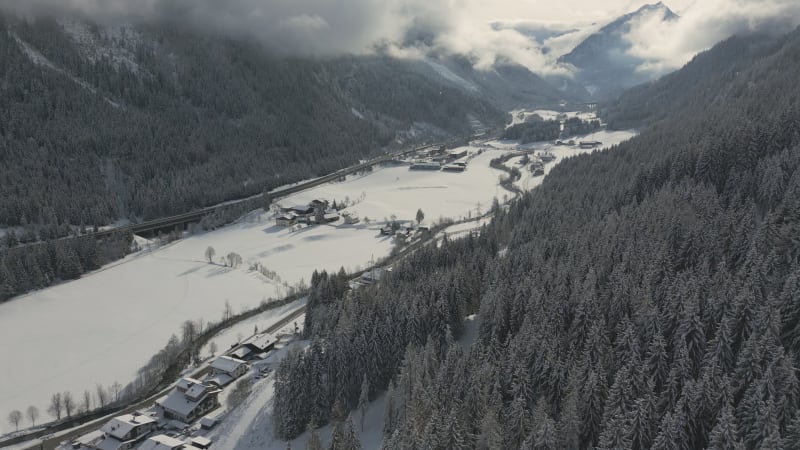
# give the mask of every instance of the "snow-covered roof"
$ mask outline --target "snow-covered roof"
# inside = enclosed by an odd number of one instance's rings
[[[87,446],[91,445],[103,438],[104,434],[102,430],[94,430],[75,439],[75,443],[76,442],[82,445]]]
[[[217,386],[222,387],[226,386],[232,382],[234,378],[227,374],[217,374],[211,377],[206,379],[207,382],[216,384]]]
[[[202,383],[198,380],[190,377],[184,377],[179,380],[176,386],[182,391],[186,391],[190,389],[193,385],[200,384]]]
[[[228,356],[223,355],[217,358],[212,362],[211,367],[217,370],[227,373],[232,373],[238,369],[242,365],[246,364],[245,362]]]
[[[208,390],[206,386],[202,384],[195,384],[188,389],[185,393],[186,397],[191,400],[194,401],[198,400],[203,397]]]
[[[212,442],[211,440],[205,437],[199,436],[192,438],[191,443],[201,448],[207,448],[211,446]]]
[[[238,348],[229,354],[229,355],[239,359],[243,359],[252,352],[251,349],[245,346],[241,346]]]
[[[244,343],[251,346],[252,346],[260,350],[264,350],[265,349],[274,342],[271,335],[266,333],[257,335]]]
[[[185,445],[184,442],[175,438],[164,435],[159,435],[157,436],[151,437],[144,442],[139,448],[139,450],[164,450],[183,449]]]
[[[172,390],[170,393],[156,401],[156,403],[165,409],[173,412],[181,416],[186,417],[190,416],[196,407],[201,403],[208,393],[208,391],[200,397],[193,400],[189,398],[181,392],[177,390]]]
[[[115,438],[111,437],[106,437],[106,438],[96,444],[95,443],[95,448],[99,450],[119,450],[125,443]]]
[[[120,440],[124,440],[126,435],[132,430],[140,426],[156,422],[156,420],[149,416],[145,415],[138,415],[126,414],[113,418],[101,428],[103,432],[110,436]]]

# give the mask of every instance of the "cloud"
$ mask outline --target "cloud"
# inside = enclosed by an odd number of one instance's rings
[[[569,51],[591,32],[619,14],[639,8],[638,0],[604,0],[601,8],[595,0],[566,0],[555,5],[550,2],[510,0],[330,0],[0,0],[0,7],[26,14],[78,15],[100,22],[135,22],[189,26],[201,31],[257,39],[277,52],[306,55],[368,54],[381,50],[398,57],[417,58],[429,55],[455,53],[467,56],[477,68],[487,69],[499,62],[513,61],[543,75],[568,73],[556,63],[557,57]],[[800,0],[693,0],[670,0],[683,17],[679,22],[668,24],[647,20],[637,22],[628,37],[632,45],[629,53],[646,61],[641,70],[660,73],[679,67],[695,54],[734,33],[757,28],[776,21],[791,24],[800,17]],[[525,21],[537,22],[543,26],[564,30],[563,24],[579,22],[586,25],[573,32],[537,40],[522,27],[513,25]]]
[[[786,32],[800,25],[800,2],[796,0],[697,0],[680,12],[680,20],[669,22],[662,22],[651,16],[634,22],[631,31],[626,37],[632,46],[628,53],[645,61],[638,69],[658,75],[680,68],[699,52],[709,49],[717,43],[735,34],[754,32]]]

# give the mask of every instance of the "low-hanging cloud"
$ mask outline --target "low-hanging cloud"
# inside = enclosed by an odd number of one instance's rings
[[[632,46],[628,53],[645,61],[638,70],[658,75],[680,68],[698,53],[735,34],[754,32],[770,32],[781,33],[786,32],[800,25],[800,1],[795,0],[697,0],[679,13],[681,19],[664,23],[651,15],[633,23],[631,32],[626,36]]]
[[[560,55],[569,51],[582,38],[603,23],[539,42],[512,26],[496,26],[499,20],[538,20],[554,8],[542,3],[511,0],[359,0],[114,0],[0,0],[0,8],[9,9],[25,14],[77,15],[101,22],[125,22],[180,25],[203,31],[259,40],[277,52],[305,55],[365,54],[381,51],[407,58],[453,53],[467,56],[478,69],[489,69],[499,62],[516,62],[541,75],[568,74],[567,70],[556,62]],[[627,37],[631,44],[630,54],[645,61],[640,70],[658,74],[680,67],[696,53],[733,34],[779,23],[783,26],[794,26],[800,17],[800,0],[693,0],[672,0],[679,3],[681,20],[668,23],[647,19],[635,23]],[[596,2],[588,0],[569,0],[572,15],[561,19],[584,21],[598,14]],[[611,0],[602,6],[612,15],[639,7],[631,0]],[[509,17],[519,11],[523,16]]]

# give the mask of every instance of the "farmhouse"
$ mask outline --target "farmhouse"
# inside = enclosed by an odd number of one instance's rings
[[[276,225],[281,226],[290,226],[295,224],[297,220],[297,216],[293,213],[289,212],[288,213],[284,213],[276,217]]]
[[[220,390],[214,387],[205,385],[199,381],[191,378],[183,378],[178,383],[176,387],[167,395],[157,400],[156,405],[162,408],[166,418],[179,420],[185,423],[189,423],[213,409],[219,406],[218,395]]]
[[[232,357],[223,355],[215,359],[211,364],[212,371],[215,375],[222,374],[227,375],[235,379],[240,377],[246,373],[249,368],[246,362]]]
[[[360,221],[359,217],[352,215],[347,212],[345,212],[341,214],[343,218],[345,223],[350,225],[359,223]]]
[[[241,345],[250,349],[253,356],[257,356],[261,354],[265,353],[273,349],[276,342],[271,335],[266,333],[257,335],[248,340]]]
[[[150,416],[137,413],[132,413],[115,417],[105,424],[100,430],[104,436],[104,438],[86,447],[101,450],[126,450],[134,448],[137,443],[142,440],[157,427],[157,421]]]

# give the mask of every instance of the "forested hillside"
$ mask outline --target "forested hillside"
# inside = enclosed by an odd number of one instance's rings
[[[539,188],[521,198],[477,237],[445,242],[438,248],[425,248],[398,265],[380,286],[344,294],[337,276],[316,275],[308,329],[311,347],[284,360],[276,375],[275,425],[280,436],[294,437],[311,424],[336,423],[333,439],[340,445],[352,439],[345,413],[388,388],[383,444],[386,449],[533,448],[780,449],[800,448],[800,387],[797,376],[800,347],[800,166],[800,31],[779,42],[777,50],[745,67],[735,77],[708,86],[711,103],[688,103],[632,140],[609,150],[571,158],[556,166]],[[480,328],[476,342],[466,350],[454,343],[461,335],[464,315],[479,312]]]
[[[211,35],[205,36],[177,29],[126,26],[104,27],[72,21],[44,19],[28,20],[0,16],[0,173],[0,226],[35,224],[53,228],[62,224],[104,225],[123,218],[153,218],[254,194],[283,184],[331,172],[392,144],[470,133],[476,123],[489,128],[502,124],[504,117],[491,103],[451,86],[433,81],[405,63],[378,56],[316,59],[271,56],[262,46]]]
[[[664,118],[669,114],[682,112],[686,108],[697,108],[713,103],[716,97],[727,94],[727,90],[720,90],[718,86],[728,86],[732,89],[742,89],[741,79],[735,84],[736,78],[756,61],[768,57],[780,49],[783,41],[767,34],[756,33],[732,37],[719,44],[711,51],[700,53],[681,70],[667,75],[654,82],[641,84],[627,91],[618,98],[603,105],[601,113],[611,129],[627,129],[651,124]]]

